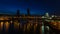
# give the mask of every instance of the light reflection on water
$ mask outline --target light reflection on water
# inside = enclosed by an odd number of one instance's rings
[[[29,30],[33,27],[34,31],[36,31],[37,26],[38,28],[38,23],[36,23],[33,25],[33,23],[24,24],[24,27],[21,23],[15,22],[14,23],[14,29],[19,30],[19,26],[22,30],[23,28],[23,31],[31,31]],[[5,31],[8,31],[10,24],[9,22],[1,22],[0,24],[1,28],[0,26],[1,29],[0,30],[4,29],[3,28],[3,24],[5,24],[4,27],[5,27]],[[41,27],[39,26],[41,29],[39,29],[41,34],[42,31],[42,34],[44,33],[44,26]]]
[[[3,22],[0,23],[1,29],[0,30],[4,29],[3,28]]]
[[[6,21],[5,26],[6,31],[8,31],[9,25],[8,21],[7,23]]]
[[[44,34],[44,23],[42,21],[42,34]]]
[[[44,34],[44,26],[42,26],[42,34]]]

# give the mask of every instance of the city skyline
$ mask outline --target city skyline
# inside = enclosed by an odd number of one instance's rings
[[[15,14],[17,9],[18,9],[22,12],[20,13],[26,14],[27,13],[26,10],[28,8],[30,8],[30,12],[33,14],[39,14],[37,15],[41,14],[41,15],[45,13],[46,11],[51,14],[53,14],[55,11],[56,15],[60,15],[60,11],[59,13],[60,9],[60,1],[59,3],[60,0],[59,1],[57,0],[0,0],[0,13],[3,12],[3,13],[7,12],[8,13],[12,13],[13,14],[14,13]]]

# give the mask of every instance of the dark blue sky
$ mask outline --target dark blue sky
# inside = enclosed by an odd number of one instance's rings
[[[26,14],[28,12],[26,11],[28,7],[29,9],[30,7],[30,13],[32,14],[43,15],[46,11],[50,13],[51,14],[55,13],[53,12],[55,11],[58,16],[60,13],[60,0],[0,0],[0,13],[4,13],[15,14],[17,9],[19,9],[22,15],[23,13]]]

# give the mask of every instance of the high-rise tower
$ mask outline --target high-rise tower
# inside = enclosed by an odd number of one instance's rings
[[[20,18],[19,20],[20,15],[20,11],[18,9],[17,11],[17,20],[20,24]]]
[[[20,15],[20,13],[18,9],[17,11],[17,17],[21,16]]]
[[[31,9],[27,8],[27,14],[30,15],[30,10]]]

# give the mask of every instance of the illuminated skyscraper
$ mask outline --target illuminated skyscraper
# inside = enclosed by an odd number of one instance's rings
[[[49,17],[49,14],[47,13],[44,15],[47,17]]]

